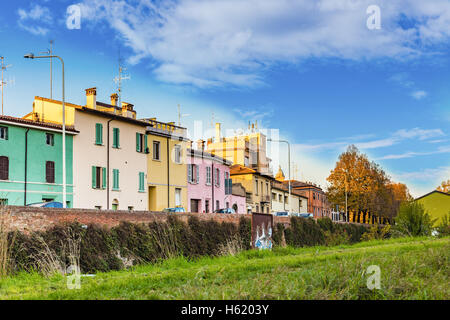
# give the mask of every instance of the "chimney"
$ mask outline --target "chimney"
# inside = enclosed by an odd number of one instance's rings
[[[111,100],[111,105],[113,106],[117,106],[118,99],[118,95],[119,94],[115,93],[110,96]]]
[[[220,142],[221,138],[221,125],[220,123],[216,123],[215,128],[215,142]]]
[[[91,88],[87,89],[86,90],[86,106],[87,108],[96,109],[96,87]]]
[[[200,138],[197,142],[197,149],[203,151],[204,151],[205,147],[205,141],[201,139]]]

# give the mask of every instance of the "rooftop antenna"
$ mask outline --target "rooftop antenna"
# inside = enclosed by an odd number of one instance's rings
[[[298,167],[297,163],[294,162],[293,165],[294,176],[294,180],[298,180]]]
[[[190,114],[182,114],[181,111],[181,107],[179,103],[178,105],[178,126],[182,127],[181,126],[181,118],[184,117],[190,116]]]
[[[2,101],[2,117],[4,114],[4,97],[4,85],[8,84],[6,83],[8,82],[4,81],[4,71],[8,70],[6,69],[8,68],[12,66],[13,65],[5,65],[4,62],[4,57],[2,56],[0,56],[1,64],[1,68],[2,74],[1,83]]]
[[[119,74],[114,79],[114,81],[117,85],[118,103],[118,107],[122,109],[122,80],[129,80],[130,76],[124,73],[124,72],[128,69],[123,66],[123,61],[120,54],[120,48],[119,51],[119,56],[118,60],[119,68]],[[116,107],[113,112],[116,113]]]

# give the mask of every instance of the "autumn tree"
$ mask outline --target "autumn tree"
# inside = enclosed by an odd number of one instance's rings
[[[442,192],[449,193],[450,193],[450,179],[446,180],[448,181],[442,181],[441,185],[437,187],[437,190]]]
[[[342,208],[345,208],[345,199],[347,194],[347,206],[349,212],[362,213],[370,213],[381,217],[392,218],[396,215],[401,202],[411,198],[408,190],[405,184],[391,182],[390,178],[380,166],[374,162],[369,160],[366,154],[362,154],[354,145],[350,145],[347,150],[340,155],[335,167],[331,172],[327,180],[330,184],[327,191],[327,195],[330,202],[338,205]]]

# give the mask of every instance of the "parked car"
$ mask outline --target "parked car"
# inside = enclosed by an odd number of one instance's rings
[[[289,213],[287,212],[277,212],[276,211],[275,216],[285,216],[285,217],[289,216]]]
[[[313,218],[313,214],[311,213],[299,213],[298,215],[299,217],[308,218]]]
[[[180,213],[183,213],[187,211],[182,207],[175,207],[173,208],[167,208],[163,209],[163,212]]]
[[[235,214],[236,213],[234,209],[232,208],[226,208],[222,209],[218,209],[213,212],[217,213],[233,214]]]
[[[63,204],[61,202],[57,202],[53,201],[51,202],[47,202],[35,203],[29,204],[26,206],[37,207],[54,208],[63,208]]]

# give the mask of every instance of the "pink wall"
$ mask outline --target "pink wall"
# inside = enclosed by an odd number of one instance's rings
[[[208,153],[204,152],[202,159],[201,151],[195,150],[195,154],[192,156],[188,149],[188,155],[187,164],[194,164],[198,165],[199,173],[198,175],[199,181],[192,183],[188,181],[188,212],[192,212],[193,208],[191,208],[191,199],[198,200],[199,212],[206,212],[206,201],[209,201],[209,212],[212,212],[212,196],[213,192],[214,176],[211,176],[211,180],[212,184],[207,184],[207,167],[213,168],[215,173],[216,169],[218,168],[220,172],[219,186],[214,185],[214,210],[226,208],[226,201],[231,209],[235,202],[238,206],[238,210],[244,207],[244,211],[238,213],[245,213],[245,197],[242,197],[230,195],[225,195],[225,173],[227,173],[230,179],[229,173],[230,169],[228,164],[224,164],[223,158],[217,157],[213,157]],[[218,209],[215,202],[219,201],[219,207]],[[242,198],[244,204],[242,207]],[[193,175],[196,179],[196,174]]]

